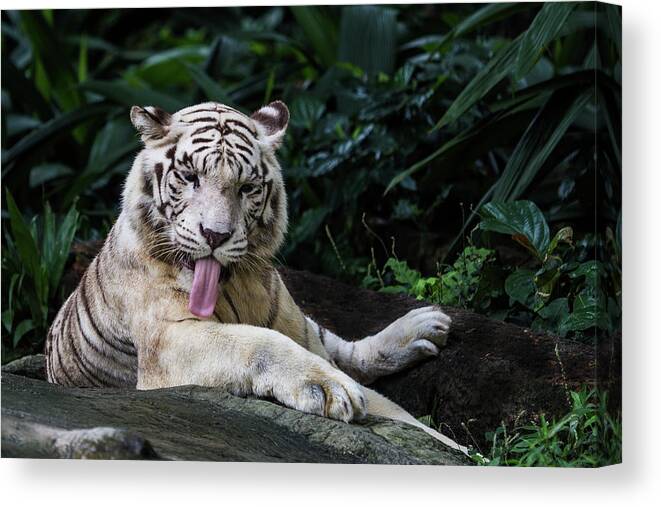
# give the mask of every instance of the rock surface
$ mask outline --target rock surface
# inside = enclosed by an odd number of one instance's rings
[[[358,424],[348,424],[295,411],[265,400],[239,398],[217,389],[189,386],[149,391],[110,389],[73,389],[49,384],[44,381],[8,373],[15,365],[2,369],[2,457],[116,459],[152,459],[274,462],[421,464],[461,465],[471,464],[466,456],[445,446],[417,428],[371,416]],[[24,362],[34,366],[43,361],[43,356],[33,356]]]

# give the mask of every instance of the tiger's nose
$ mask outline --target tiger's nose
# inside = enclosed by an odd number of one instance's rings
[[[232,230],[225,232],[218,232],[211,229],[205,228],[200,224],[200,231],[202,235],[206,240],[211,249],[214,250],[223,244],[232,236],[233,232]]]

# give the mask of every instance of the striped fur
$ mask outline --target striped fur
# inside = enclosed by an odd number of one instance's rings
[[[356,343],[347,342],[304,315],[292,299],[271,260],[283,241],[287,225],[286,196],[281,172],[275,153],[282,141],[290,114],[282,102],[273,102],[249,117],[223,104],[206,103],[186,108],[172,115],[152,107],[133,107],[131,118],[146,145],[135,160],[124,187],[121,212],[102,249],[52,323],[46,344],[48,381],[68,386],[154,388],[185,384],[222,386],[238,395],[272,396],[289,407],[346,421],[365,414],[367,402],[371,412],[419,425],[411,415],[353,379],[370,382],[380,375],[392,373],[438,352],[447,334],[449,319],[436,308],[417,310],[401,318],[379,334]],[[192,280],[192,261],[212,254],[222,265],[220,295],[211,319],[195,318],[186,307]],[[232,231],[229,240],[213,250],[205,239],[203,228]]]

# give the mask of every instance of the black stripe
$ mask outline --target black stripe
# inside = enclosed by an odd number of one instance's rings
[[[96,353],[111,361],[115,362],[113,357],[107,355],[107,353],[101,349],[93,342],[88,337],[83,330],[79,312],[76,306],[76,315],[79,329],[81,335],[89,347],[93,349]],[[110,385],[115,386],[120,386],[124,384],[123,378],[119,376],[113,372],[102,369],[97,363],[96,367],[99,372],[104,374],[104,375],[112,380]]]
[[[99,378],[92,372],[88,368],[82,359],[80,354],[75,343],[76,339],[72,338],[72,349],[76,365],[81,373],[90,383],[96,387],[101,387],[104,385],[103,381]]]
[[[67,372],[62,361],[61,353],[60,349],[61,333],[57,338],[55,346],[55,350],[58,361],[60,365],[59,371],[63,373],[67,380],[70,386],[74,386],[75,384],[70,377]],[[67,385],[61,382],[56,378],[57,383],[63,385]]]
[[[236,143],[235,148],[248,153],[251,154],[253,154],[253,150],[250,148],[241,144]]]
[[[324,328],[320,325],[317,322],[318,330],[318,335],[319,339],[324,346],[325,348],[325,328]]]
[[[192,154],[196,154],[197,153],[211,148],[211,146],[205,145],[200,147],[199,147],[194,150],[193,150]]]
[[[210,143],[213,142],[213,139],[207,138],[196,138],[192,140],[192,144],[206,143]]]
[[[206,132],[210,130],[216,130],[218,126],[214,125],[210,125],[202,127],[201,127],[195,130],[191,135],[193,136]]]
[[[126,355],[135,357],[138,354],[134,351],[127,351],[110,341],[100,332],[92,315],[89,305],[85,287],[87,278],[87,271],[83,276],[80,285],[80,294],[84,310],[87,314],[87,318],[92,327],[95,334],[106,344],[117,351]],[[82,331],[82,325],[81,327],[81,333]]]
[[[249,132],[254,136],[256,137],[257,135],[256,131],[253,128],[246,124],[236,119],[228,119],[224,121],[225,126],[226,125],[235,125],[243,128]]]
[[[101,281],[100,269],[101,255],[102,254],[98,254],[95,260],[95,264],[94,269],[97,285],[102,298],[103,303],[108,307],[108,304],[103,285]]]
[[[237,131],[233,131],[230,133],[238,137],[244,141],[247,145],[251,145],[252,144],[250,140],[246,135],[241,132]]]
[[[236,153],[235,155],[241,158],[246,164],[250,164],[250,162],[249,158],[244,155],[245,154],[238,152],[240,153]]]

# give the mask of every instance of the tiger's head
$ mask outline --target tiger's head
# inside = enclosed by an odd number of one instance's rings
[[[137,220],[150,238],[149,247],[152,253],[171,262],[194,269],[197,277],[197,265],[228,268],[269,258],[276,252],[282,242],[287,225],[286,198],[281,171],[275,154],[283,139],[289,120],[289,111],[283,102],[275,101],[248,116],[228,106],[211,102],[188,107],[172,114],[155,107],[133,106],[129,117],[145,143],[128,178],[123,203],[139,211]]]

